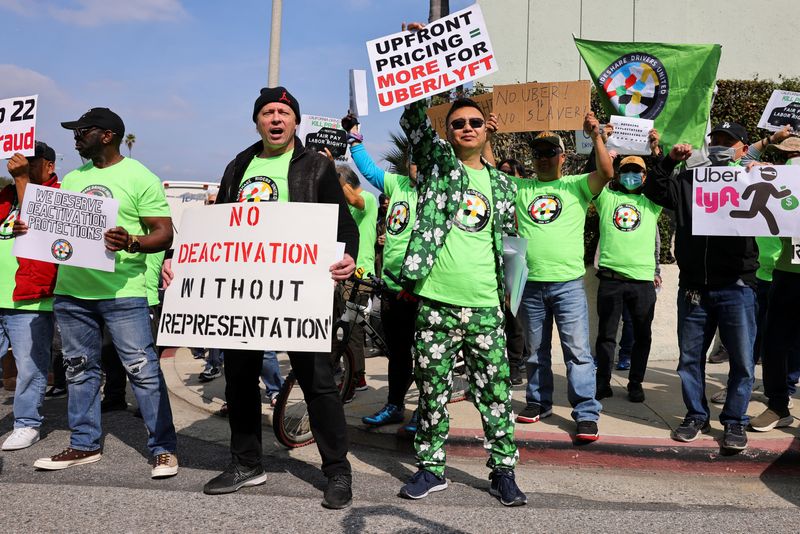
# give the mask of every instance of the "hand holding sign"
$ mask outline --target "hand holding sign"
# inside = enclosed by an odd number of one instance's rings
[[[8,162],[7,167],[10,175],[16,180],[19,178],[27,178],[29,175],[29,163],[26,157],[19,153],[15,153]]]

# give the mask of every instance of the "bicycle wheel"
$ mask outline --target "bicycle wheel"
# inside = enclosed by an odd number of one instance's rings
[[[288,448],[298,448],[313,443],[314,439],[311,430],[307,407],[303,393],[293,373],[291,371],[286,378],[277,398],[273,413],[273,428],[277,441]]]
[[[334,379],[341,398],[344,401],[352,397],[355,390],[355,358],[350,348],[345,346],[343,351],[339,352],[335,352],[331,354],[334,371]]]
[[[467,399],[469,390],[468,378],[467,374],[468,372],[462,355],[459,353],[454,364],[452,372],[452,384],[451,395],[449,403],[456,403]]]

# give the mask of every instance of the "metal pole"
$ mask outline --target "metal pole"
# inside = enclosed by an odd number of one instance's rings
[[[281,24],[282,0],[272,0],[272,10],[270,40],[269,60],[268,87],[275,87],[279,85],[280,50],[281,32]]]

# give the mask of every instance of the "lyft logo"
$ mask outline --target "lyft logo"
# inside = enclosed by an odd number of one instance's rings
[[[697,205],[704,208],[707,213],[713,213],[730,202],[735,207],[739,207],[739,193],[733,186],[727,186],[718,191],[704,192],[702,187],[697,187],[695,191],[695,200]]]

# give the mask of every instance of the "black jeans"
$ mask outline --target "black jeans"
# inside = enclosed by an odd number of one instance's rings
[[[781,413],[788,411],[789,392],[788,379],[789,372],[797,369],[800,364],[800,306],[800,273],[792,273],[775,270],[769,297],[769,304],[763,341],[762,367],[764,386],[769,408]]]
[[[387,291],[381,306],[381,317],[384,331],[389,351],[388,374],[388,397],[387,402],[400,407],[404,406],[404,398],[412,382],[413,363],[412,354],[412,348],[414,343],[415,325],[418,303],[398,299],[396,293]]]
[[[634,383],[643,383],[651,345],[651,325],[654,315],[656,296],[653,281],[618,280],[601,277],[597,297],[597,307],[599,318],[596,346],[597,366],[597,383],[606,385],[610,383],[616,345],[616,338],[623,307],[627,306],[630,312],[633,324],[634,341],[631,356],[631,365],[628,380]]]
[[[762,360],[764,340],[764,333],[766,329],[766,323],[767,313],[769,306],[769,295],[771,286],[771,282],[759,279],[757,279],[756,293],[757,295],[757,321],[756,336],[753,353],[755,364]]]
[[[509,363],[511,367],[523,368],[525,360],[525,338],[524,329],[518,317],[514,316],[508,308],[505,309],[505,323],[506,347]]]
[[[348,437],[343,407],[335,382],[330,355],[326,353],[289,353],[292,369],[303,392],[308,409],[311,429],[321,457],[323,473],[328,477],[339,474],[351,474],[351,467],[346,457],[348,450]],[[264,351],[225,350],[226,397],[229,413],[228,417],[231,430],[230,450],[234,463],[248,467],[262,465],[262,424],[260,380]]]

